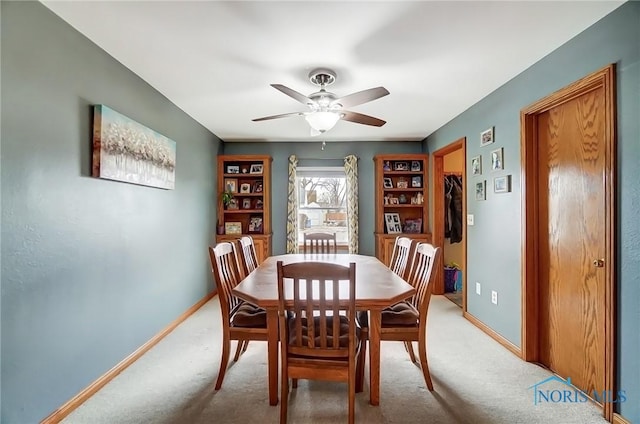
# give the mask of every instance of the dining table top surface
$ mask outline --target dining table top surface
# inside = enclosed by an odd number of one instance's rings
[[[277,270],[277,262],[282,261],[284,265],[302,262],[317,262],[330,263],[348,266],[352,262],[356,264],[356,306],[368,309],[375,308],[383,308],[412,296],[415,292],[414,288],[403,279],[394,273],[376,257],[356,254],[290,254],[271,256],[264,261],[251,273],[242,280],[233,290],[234,294],[261,307],[278,307]]]

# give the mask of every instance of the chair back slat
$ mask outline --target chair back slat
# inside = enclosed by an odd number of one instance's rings
[[[418,243],[415,249],[409,276],[409,281],[414,287],[416,292],[409,302],[419,311],[421,320],[426,314],[435,278],[434,268],[439,259],[440,249],[428,243]]]
[[[245,275],[249,274],[258,267],[258,263],[257,256],[255,249],[255,245],[252,236],[243,236],[238,240],[240,256],[241,256]]]
[[[314,357],[347,357],[355,348],[355,263],[351,263],[348,267],[335,264],[316,262],[305,262],[283,265],[283,261],[278,261],[278,297],[281,322],[281,338],[287,351],[296,355]],[[341,344],[341,325],[348,321],[348,343]],[[341,316],[349,318],[341,323]]]
[[[412,239],[405,237],[398,236],[395,241],[393,250],[390,262],[389,267],[394,273],[402,278],[405,278],[405,274],[408,262],[412,243]]]
[[[230,316],[232,312],[242,301],[231,293],[234,287],[241,281],[241,277],[236,253],[235,244],[230,242],[222,242],[213,247],[209,247],[209,251],[213,274],[215,277],[220,301],[223,312],[226,316]]]
[[[303,253],[322,253],[320,254],[329,253],[337,253],[336,233],[305,233],[304,236]]]

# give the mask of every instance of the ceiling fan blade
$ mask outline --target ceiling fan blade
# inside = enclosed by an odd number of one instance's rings
[[[386,121],[367,115],[355,112],[349,111],[342,111],[341,114],[341,119],[344,120],[356,123],[367,125],[380,127],[387,123]]]
[[[258,118],[253,119],[251,120],[255,122],[269,120],[287,117],[294,116],[300,116],[304,115],[304,112],[291,112],[293,113],[288,113],[269,116]]]
[[[271,84],[271,86],[296,100],[301,103],[307,105],[315,105],[316,103],[315,101],[300,93],[290,88],[280,84]]]
[[[377,87],[350,94],[335,100],[330,104],[334,105],[339,104],[344,108],[346,108],[362,104],[385,96],[389,94],[389,91],[383,87]]]

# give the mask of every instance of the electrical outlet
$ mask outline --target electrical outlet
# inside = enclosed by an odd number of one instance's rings
[[[491,294],[491,302],[496,305],[498,304],[498,295],[497,291],[492,291]]]
[[[467,217],[467,225],[472,226],[474,225],[474,215],[472,214],[468,214]]]
[[[481,284],[478,282],[474,283],[476,284],[476,293],[477,295],[481,295]]]

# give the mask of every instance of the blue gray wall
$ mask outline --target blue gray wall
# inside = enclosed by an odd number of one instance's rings
[[[620,413],[633,422],[640,422],[640,335],[638,328],[640,317],[640,222],[637,217],[640,201],[640,129],[638,123],[640,119],[640,2],[628,2],[491,94],[427,138],[428,151],[432,152],[463,136],[467,136],[467,159],[482,154],[484,175],[473,177],[468,168],[467,197],[468,213],[475,215],[475,226],[468,226],[468,311],[516,345],[520,346],[521,304],[520,275],[521,259],[520,110],[539,99],[611,63],[617,64],[618,227],[617,297],[618,301],[618,343],[617,347],[619,388],[626,391],[628,401],[620,406]],[[495,174],[487,172],[490,150],[503,146],[505,171]],[[511,175],[513,190],[507,194],[493,194],[492,179],[495,175]],[[480,148],[479,133],[495,125],[495,144]],[[475,201],[474,184],[483,179],[487,180],[487,201]],[[490,290],[498,290],[500,300],[498,305],[490,304]],[[475,295],[475,281],[482,282],[482,296]]]
[[[422,153],[422,142],[335,142],[327,143],[325,149],[321,148],[322,140],[312,142],[286,143],[233,142],[224,144],[224,154],[266,154],[272,156],[272,227],[273,233],[272,254],[284,254],[286,250],[287,185],[288,181],[288,157],[294,153],[299,159],[299,166],[323,166],[341,166],[343,163],[341,159],[350,154],[356,155],[358,159],[359,193],[359,253],[371,255],[375,254],[374,232],[375,224],[375,216],[374,198],[375,194],[373,157],[377,154],[412,153]],[[344,122],[337,125],[357,125],[348,122]]]
[[[2,80],[1,157],[2,243],[1,249],[2,423],[34,423],[40,421],[150,339],[213,289],[206,250],[214,232],[216,175],[215,158],[221,141],[144,82],[37,2],[2,2],[1,7],[1,76]],[[165,190],[91,178],[92,104],[105,104],[177,142],[176,190]]]

